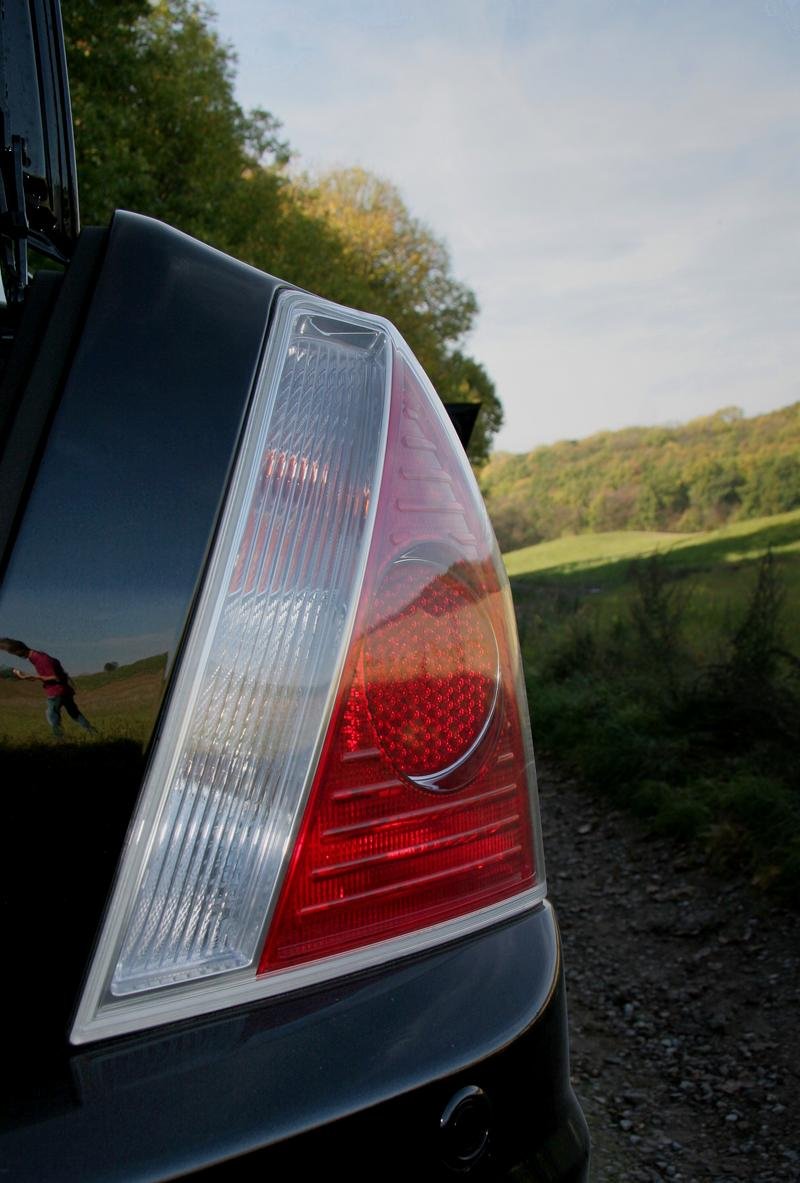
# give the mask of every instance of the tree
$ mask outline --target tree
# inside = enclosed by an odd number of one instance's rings
[[[481,486],[502,545],[522,545],[569,531],[631,529],[694,531],[714,527],[725,521],[790,511],[800,507],[800,403],[749,420],[731,409],[683,425],[599,433],[582,441],[565,441],[521,455],[496,454],[481,471]]]
[[[261,108],[245,115],[233,95],[234,55],[208,26],[210,10],[195,0],[63,0],[63,13],[73,104],[82,219],[85,224],[106,224],[115,208],[126,208],[156,216],[210,242],[219,236],[231,187],[236,187],[247,167],[261,167],[270,159],[275,165],[287,159],[288,146],[278,138],[279,123]]]
[[[486,462],[492,438],[502,422],[502,410],[486,370],[459,350],[478,309],[473,291],[453,277],[447,246],[409,212],[394,185],[359,169],[343,170],[312,179],[291,180],[284,167],[291,155],[275,116],[260,108],[245,114],[234,99],[234,55],[210,27],[211,10],[197,0],[64,0],[64,19],[72,86],[82,217],[84,224],[106,224],[116,207],[155,216],[251,264],[339,302],[386,316],[397,325],[445,400],[482,402],[470,455],[475,464]]]
[[[348,276],[342,280],[354,303],[390,318],[407,339],[426,369],[433,368],[445,347],[459,342],[472,325],[478,306],[473,292],[453,277],[447,248],[425,225],[411,215],[394,185],[359,168],[350,168],[302,180],[307,206],[337,230],[345,247],[348,263]]]
[[[395,185],[358,167],[301,178],[300,185],[307,209],[318,215],[337,232],[344,247],[345,267],[330,279],[336,299],[384,315],[396,325],[415,352],[443,401],[481,402],[481,408],[468,452],[476,466],[487,461],[492,439],[502,424],[503,412],[492,382],[482,365],[464,354],[459,347],[478,311],[474,292],[453,277],[447,247],[428,227],[411,215]]]

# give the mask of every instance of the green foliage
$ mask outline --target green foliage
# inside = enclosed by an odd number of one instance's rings
[[[727,523],[794,510],[800,507],[800,402],[779,411],[749,419],[731,407],[685,425],[667,428],[635,428],[601,433],[580,441],[566,441],[522,455],[500,453],[492,457],[481,473],[481,484],[502,549],[511,550],[573,533],[642,529],[663,532],[691,532],[714,528]]]
[[[62,0],[73,104],[83,224],[106,224],[117,207],[155,216],[253,265],[334,300],[386,316],[398,326],[444,400],[482,402],[470,456],[475,464],[487,461],[491,442],[502,421],[502,409],[485,369],[461,352],[460,343],[473,322],[477,307],[474,292],[454,277],[446,245],[409,212],[393,184],[355,168],[292,181],[285,168],[291,154],[276,118],[262,107],[244,113],[234,98],[235,56],[211,28],[212,10],[198,0]]]
[[[301,191],[308,208],[337,230],[346,252],[348,283],[357,299],[363,291],[374,311],[392,320],[407,339],[415,339],[420,362],[427,368],[437,361],[442,342],[459,340],[471,326],[477,307],[474,293],[452,276],[447,247],[410,213],[394,185],[357,167],[333,171],[311,179],[305,178]]]
[[[502,424],[502,409],[486,369],[454,347],[471,328],[478,306],[473,292],[452,276],[447,246],[409,212],[394,184],[355,167],[301,178],[297,191],[305,210],[335,230],[344,249],[344,262],[330,278],[330,289],[340,301],[376,312],[390,319],[409,342],[443,401],[481,402],[481,409],[468,451],[475,465],[487,461],[492,438]]]
[[[634,561],[628,571],[635,585],[636,593],[631,606],[631,617],[637,641],[636,653],[650,670],[658,670],[665,690],[674,698],[680,691],[680,670],[684,656],[680,639],[682,623],[686,608],[685,590],[670,580],[662,556],[654,555],[643,561]]]
[[[786,593],[800,575],[800,512],[746,529],[744,522],[663,555],[635,560],[603,556],[604,539],[580,538],[584,561],[536,569],[517,575],[514,583],[537,746],[576,768],[586,782],[640,816],[651,830],[703,845],[713,863],[800,903],[800,782],[795,761],[800,735],[800,661],[793,646],[800,642],[797,600]],[[770,535],[781,543],[773,549],[763,545]],[[565,551],[566,541],[541,547]],[[737,543],[736,561],[729,561],[732,541]]]
[[[785,597],[785,591],[778,578],[774,556],[770,547],[759,564],[757,580],[750,597],[744,618],[732,637],[728,671],[735,680],[768,682],[775,676],[777,661],[782,653],[782,639],[780,619]]]
[[[87,0],[65,0],[63,12],[68,48],[83,222],[106,223],[117,206],[149,213],[200,237],[213,237],[214,224],[230,186],[236,183],[246,162],[245,144],[250,137],[248,121],[233,98],[231,56],[206,27],[207,9],[192,0],[173,0],[152,4],[135,0],[118,0],[110,4]]]
[[[710,665],[699,678],[697,688],[686,700],[685,710],[703,730],[710,744],[716,743],[728,750],[745,751],[757,746],[762,769],[781,767],[787,744],[800,742],[800,660],[786,648],[783,625],[786,591],[778,573],[774,553],[769,549],[761,558],[755,580],[742,617],[731,629],[721,660]]]

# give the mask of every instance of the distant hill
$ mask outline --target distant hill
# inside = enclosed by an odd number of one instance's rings
[[[480,481],[502,550],[507,551],[569,534],[631,530],[663,531],[683,533],[716,528],[730,522],[800,509],[800,402],[775,412],[746,419],[739,408],[727,408],[680,426],[626,429],[540,447],[526,454],[496,453],[481,472]]]
[[[77,675],[74,679],[76,686],[82,689],[89,690],[101,688],[110,684],[122,682],[145,675],[156,674],[162,677],[167,665],[168,653],[162,653],[138,660],[130,664],[118,666],[114,663],[113,668],[106,668],[95,673]]]

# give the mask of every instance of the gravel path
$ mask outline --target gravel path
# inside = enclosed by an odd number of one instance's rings
[[[717,879],[702,866],[697,856],[666,840],[648,838],[634,821],[572,783],[540,767],[540,797],[550,895],[558,911],[563,940],[571,1026],[573,1079],[593,1134],[593,1183],[669,1180],[696,1183],[774,1183],[800,1180],[800,917],[759,897],[745,884]]]

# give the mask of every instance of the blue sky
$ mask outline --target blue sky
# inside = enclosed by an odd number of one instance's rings
[[[495,445],[513,451],[610,427],[682,421],[734,404],[753,414],[800,400],[800,0],[395,0],[307,0],[213,0],[217,30],[238,54],[237,96],[244,107],[262,105],[280,118],[302,169],[360,165],[395,182],[413,212],[449,243],[455,274],[475,288],[482,311],[466,348],[488,368],[505,409],[506,424]]]

